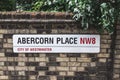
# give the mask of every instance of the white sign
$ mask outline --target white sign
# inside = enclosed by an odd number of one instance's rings
[[[71,34],[47,34],[49,35],[43,34],[38,34],[36,35],[32,34],[34,35],[24,34],[23,35],[19,34],[21,35],[13,35],[13,51],[16,53],[99,53],[100,51],[100,35],[87,35]]]

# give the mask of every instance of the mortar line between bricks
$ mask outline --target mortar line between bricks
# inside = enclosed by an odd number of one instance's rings
[[[56,22],[60,23],[63,22],[61,23],[65,22],[69,22],[67,23],[74,22],[75,22],[75,20],[69,19],[35,19],[37,20],[33,19],[29,20],[31,19],[0,19],[0,23],[5,22],[20,22],[18,23],[22,22],[26,22],[31,23],[35,22],[38,23],[38,22],[45,23],[49,23],[47,22],[51,23],[55,23]]]

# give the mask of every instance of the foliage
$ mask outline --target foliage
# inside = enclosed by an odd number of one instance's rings
[[[105,31],[103,30],[107,30],[110,34],[111,33],[114,31],[114,26],[116,21],[117,22],[119,18],[120,20],[120,0],[16,0],[16,7],[17,9],[21,9],[25,11],[53,11],[68,12],[72,12],[74,14],[73,19],[79,22],[80,20],[81,26],[82,28],[86,30],[87,29],[90,27],[94,27],[100,32]],[[8,11],[13,10],[13,6],[15,6],[15,0],[0,0],[0,11]]]
[[[42,11],[40,10],[47,11],[64,11],[73,12],[74,14],[73,19],[77,21],[81,21],[81,26],[83,29],[87,29],[92,26],[93,27],[94,27],[100,32],[105,31],[103,30],[107,30],[110,34],[111,33],[114,31],[114,24],[119,14],[118,14],[120,11],[120,0],[47,0],[42,2],[42,0],[39,0],[36,2],[40,4],[34,5],[34,9],[37,11]]]
[[[35,11],[41,11],[42,8],[44,4],[42,4],[46,1],[44,0],[40,0],[36,1],[33,5],[32,10]]]
[[[77,20],[81,20],[81,24],[84,29],[87,29],[92,23],[92,27],[93,25],[97,30],[101,32],[101,31],[106,30],[110,33],[112,33],[114,30],[115,16],[114,11],[115,13],[115,9],[112,4],[115,4],[109,1],[110,2],[100,2],[97,0],[76,0],[77,2],[77,4],[75,8],[74,9],[74,14],[75,12],[74,19]]]
[[[16,0],[16,7],[17,9],[21,9],[25,11],[31,11],[33,6],[36,1],[39,1],[37,0]]]
[[[15,0],[0,0],[0,11],[10,11],[15,10]]]
[[[116,15],[119,15],[115,17],[118,17],[120,23],[120,0],[117,0],[115,7],[116,6],[116,9],[118,9],[118,10],[116,10],[117,12],[116,12]],[[117,6],[116,5],[117,5]]]
[[[39,0],[35,3],[33,11],[34,10],[39,11],[43,10],[41,11],[62,11],[60,12],[65,11],[70,10],[68,9],[69,5],[68,4],[69,0],[45,0],[47,1],[43,0]],[[39,8],[39,6],[40,6],[40,7]]]

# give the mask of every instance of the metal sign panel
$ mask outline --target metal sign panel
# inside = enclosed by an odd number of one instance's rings
[[[80,34],[82,35],[76,34],[35,34],[37,35],[33,34],[22,34],[24,35],[18,34],[20,35],[13,35],[13,51],[16,53],[99,53],[100,51],[100,35],[84,35]]]

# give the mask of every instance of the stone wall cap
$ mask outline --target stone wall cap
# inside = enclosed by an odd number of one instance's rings
[[[0,19],[0,23],[75,23],[77,21],[70,19]]]
[[[20,12],[12,11],[10,12],[0,12],[0,19],[20,19],[18,18],[25,19],[29,19],[33,18],[38,19],[55,19],[53,18],[62,19],[72,19],[73,14],[68,12],[41,12],[43,11],[39,12]]]

